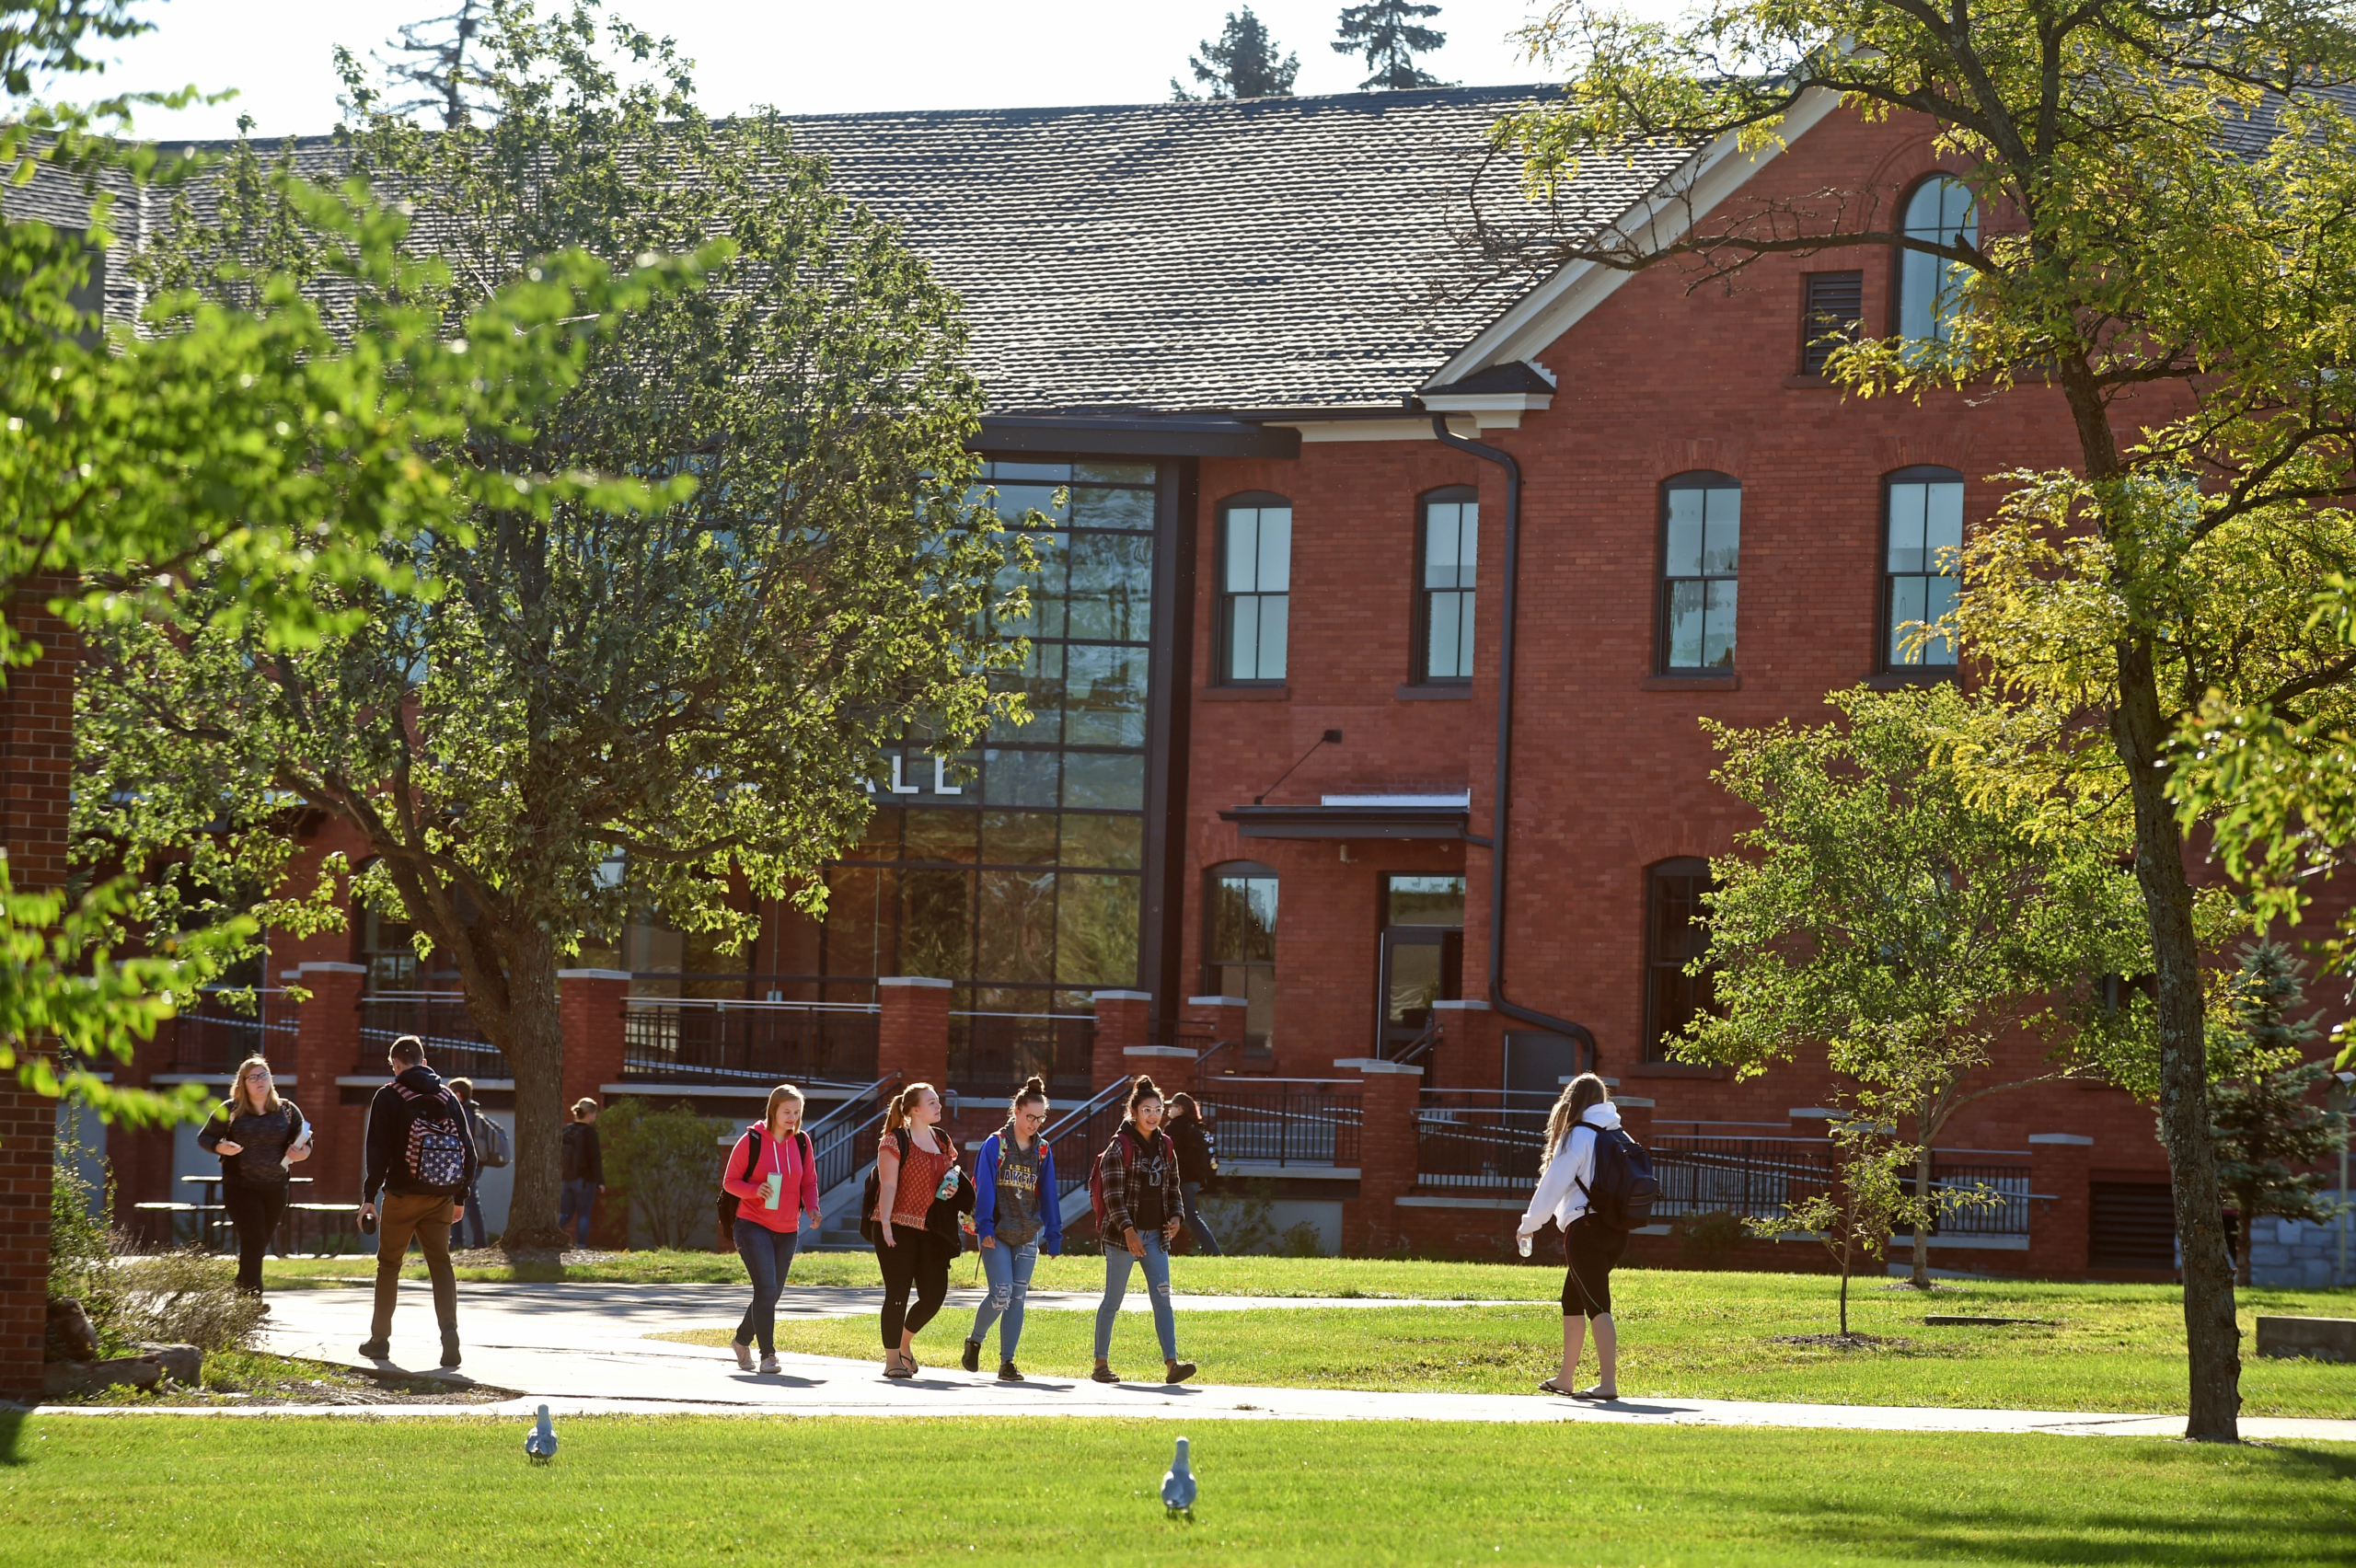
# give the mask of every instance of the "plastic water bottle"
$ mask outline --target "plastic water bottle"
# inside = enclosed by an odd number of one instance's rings
[[[1528,1233],[1518,1233],[1517,1243],[1519,1255],[1526,1259],[1532,1255],[1532,1236]]]
[[[936,1191],[935,1201],[948,1201],[955,1196],[958,1182],[961,1173],[959,1167],[953,1163],[945,1172]]]

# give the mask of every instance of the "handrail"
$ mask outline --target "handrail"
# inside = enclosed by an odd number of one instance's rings
[[[625,1009],[656,1009],[732,1010],[789,1010],[873,1014],[880,1013],[880,1004],[737,998],[686,997],[633,995],[624,997]]]
[[[1066,1114],[1040,1134],[1045,1147],[1052,1150],[1057,1142],[1076,1132],[1086,1138],[1093,1123],[1124,1105],[1131,1083],[1124,1078],[1100,1091],[1085,1103]],[[1085,1156],[1057,1164],[1056,1201],[1059,1202],[1089,1181],[1093,1156],[1091,1151]],[[1112,1136],[1108,1129],[1106,1142]]]
[[[856,1113],[863,1117],[862,1107],[878,1102],[887,1086],[897,1083],[900,1075],[893,1073],[858,1090],[854,1094],[802,1130],[812,1139],[814,1150],[821,1132],[831,1132],[839,1136],[839,1129],[832,1129],[828,1124],[844,1120]]]
[[[1401,1050],[1397,1055],[1389,1059],[1398,1064],[1412,1065],[1429,1054],[1440,1041],[1442,1034],[1440,1022],[1435,1015],[1419,1036]]]
[[[1223,1039],[1216,1042],[1197,1055],[1193,1066],[1194,1072],[1198,1076],[1203,1072],[1205,1066],[1212,1056],[1240,1043],[1232,1039]]]

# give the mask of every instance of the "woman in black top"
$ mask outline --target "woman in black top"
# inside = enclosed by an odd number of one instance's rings
[[[277,1095],[267,1061],[258,1055],[239,1064],[227,1101],[215,1110],[197,1136],[200,1147],[221,1157],[225,1208],[237,1234],[240,1256],[236,1288],[256,1297],[262,1293],[261,1260],[285,1208],[291,1164],[309,1159],[310,1130],[297,1106]]]
[[[1166,1128],[1176,1147],[1180,1169],[1182,1205],[1185,1225],[1204,1255],[1221,1255],[1217,1239],[1199,1210],[1199,1193],[1216,1173],[1215,1145],[1197,1104],[1190,1093],[1179,1092],[1171,1096],[1171,1113]]]

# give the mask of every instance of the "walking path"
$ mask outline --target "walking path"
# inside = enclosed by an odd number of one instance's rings
[[[192,1411],[191,1414],[260,1415],[307,1412],[387,1416],[522,1415],[543,1401],[558,1415],[602,1412],[840,1415],[1047,1414],[1143,1418],[1666,1423],[1925,1432],[2044,1432],[2076,1435],[2179,1435],[2182,1416],[1814,1404],[1661,1398],[1595,1405],[1540,1396],[1376,1392],[1193,1384],[1179,1387],[1036,1377],[1017,1386],[930,1364],[915,1380],[885,1381],[876,1361],[786,1355],[779,1375],[742,1374],[726,1350],[647,1339],[651,1333],[734,1326],[746,1293],[742,1286],[467,1285],[460,1286],[465,1379],[520,1394],[505,1402],[458,1406],[279,1407]],[[372,1293],[352,1287],[275,1292],[265,1347],[276,1353],[352,1366],[367,1329]],[[395,1321],[391,1349],[399,1366],[431,1374],[438,1352],[430,1297],[422,1284],[407,1284]],[[802,1286],[780,1299],[780,1317],[836,1317],[872,1313],[879,1291]],[[1270,1308],[1357,1308],[1415,1304],[1372,1298],[1179,1297],[1181,1312]],[[2356,1420],[2245,1418],[2246,1438],[2356,1440]],[[954,1355],[957,1315],[977,1303],[979,1292],[953,1291],[930,1353]],[[1033,1310],[1093,1307],[1093,1295],[1033,1292]],[[53,1406],[59,1413],[138,1413]]]

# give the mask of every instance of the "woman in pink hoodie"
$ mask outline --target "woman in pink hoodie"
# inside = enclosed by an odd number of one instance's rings
[[[741,1369],[753,1371],[752,1343],[756,1338],[761,1355],[758,1370],[766,1374],[780,1370],[774,1349],[774,1310],[797,1246],[800,1217],[805,1210],[814,1223],[819,1220],[819,1192],[810,1140],[800,1129],[804,1103],[803,1092],[788,1084],[771,1090],[762,1122],[747,1127],[732,1150],[723,1170],[722,1189],[737,1200],[733,1235],[754,1287],[752,1300],[733,1336],[733,1349]]]

